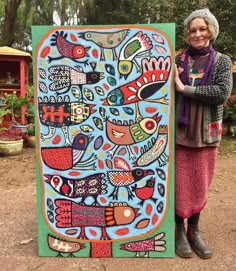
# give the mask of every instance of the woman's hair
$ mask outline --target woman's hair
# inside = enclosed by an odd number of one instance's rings
[[[216,35],[215,29],[211,22],[208,18],[203,18],[205,22],[207,25],[208,30],[209,34],[209,39],[210,41],[215,40],[216,36]],[[190,21],[189,21],[187,25],[184,28],[184,36],[185,40],[187,43],[187,44],[191,43],[189,42],[190,30],[190,25],[192,21],[192,20]],[[197,18],[192,19],[194,20],[195,19]]]

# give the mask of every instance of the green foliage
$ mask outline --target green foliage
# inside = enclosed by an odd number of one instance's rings
[[[15,93],[14,93],[6,96],[6,102],[5,100],[6,108],[7,109],[11,112],[11,116],[13,123],[15,123],[17,124],[16,118],[19,113],[20,115],[21,109],[24,106],[28,107],[29,105],[29,100],[25,97],[19,96],[21,97],[17,97]]]
[[[35,125],[34,124],[30,126],[29,127],[27,131],[27,134],[30,136],[35,136]]]
[[[230,99],[228,99],[228,100],[225,107],[226,113],[227,118],[230,120],[231,120],[231,122],[236,124],[236,100]]]
[[[215,46],[217,50],[230,56],[232,60],[236,60],[236,33],[235,28],[236,6],[236,1],[228,0],[221,1],[209,0],[194,0],[190,1],[182,0],[95,0],[62,0],[58,1],[52,0],[0,0],[0,45],[14,46],[19,49],[27,50],[31,44],[31,25],[53,25],[57,24],[66,25],[79,25],[83,24],[94,25],[125,24],[132,24],[163,23],[169,22],[176,23],[176,48],[179,49],[185,47],[185,42],[183,39],[183,21],[193,10],[203,8],[209,8],[219,21],[220,27],[220,33],[216,41]]]

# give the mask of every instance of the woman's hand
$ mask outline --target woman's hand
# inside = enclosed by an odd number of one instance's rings
[[[175,81],[176,89],[178,92],[182,92],[184,91],[184,87],[185,87],[183,83],[181,81],[179,77],[179,75],[182,71],[182,70],[180,67],[178,70],[176,63],[175,66]]]

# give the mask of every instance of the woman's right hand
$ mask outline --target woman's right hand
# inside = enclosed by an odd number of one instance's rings
[[[178,92],[182,92],[184,91],[184,87],[185,87],[181,80],[180,79],[179,75],[183,70],[182,68],[178,68],[176,64],[175,65],[175,81],[176,89]]]

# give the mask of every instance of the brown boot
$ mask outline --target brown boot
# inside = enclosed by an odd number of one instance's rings
[[[176,224],[175,244],[175,251],[177,255],[184,258],[188,258],[192,257],[192,251],[189,243],[187,237],[185,229],[184,224]]]
[[[198,225],[197,224],[195,225],[188,225],[188,229],[187,234],[189,242],[192,248],[199,257],[205,259],[211,258],[213,254],[211,250],[202,238],[200,233],[198,229]]]

